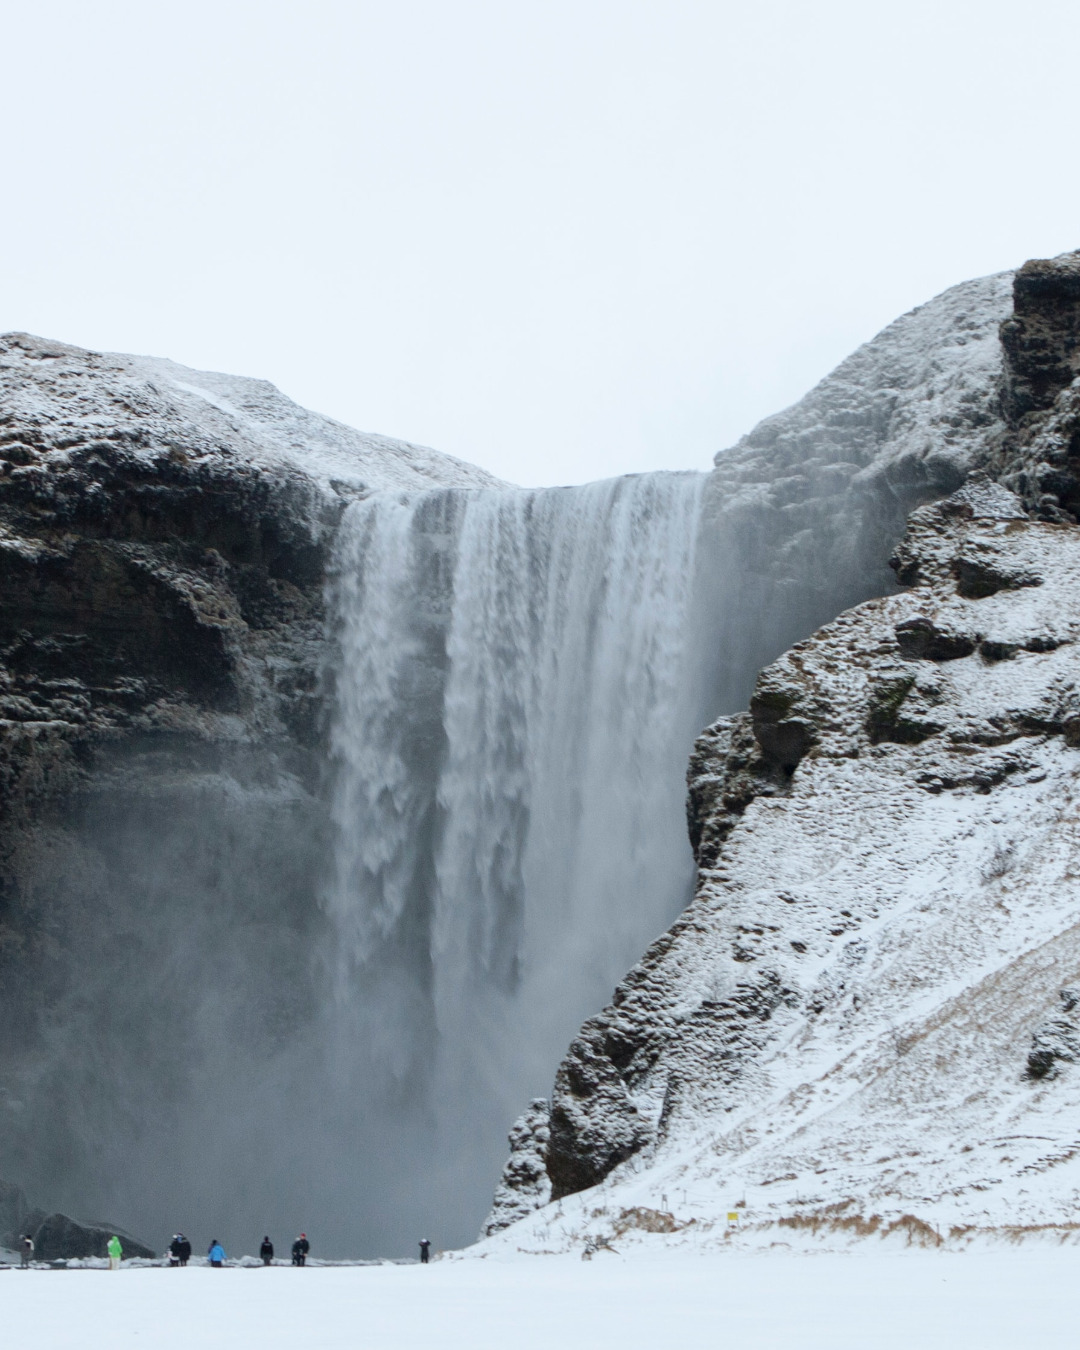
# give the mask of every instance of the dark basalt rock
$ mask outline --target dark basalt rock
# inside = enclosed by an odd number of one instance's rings
[[[920,616],[900,623],[895,630],[898,644],[903,655],[910,659],[922,659],[936,661],[948,661],[966,657],[974,651],[977,640],[965,634],[954,634],[943,631],[927,618]]]
[[[1080,515],[1080,251],[1051,259],[1029,261],[1014,277],[1014,313],[1000,325],[1004,361],[1001,383],[1001,405],[1008,427],[992,459],[996,475],[1023,498],[1031,511],[1043,520],[1074,523]]]
[[[61,1213],[47,1214],[30,1206],[21,1188],[0,1180],[0,1244],[16,1251],[23,1235],[29,1234],[34,1242],[34,1259],[42,1261],[55,1261],[108,1256],[106,1245],[113,1233],[120,1236],[125,1257],[151,1259],[157,1254],[114,1225],[80,1223]]]
[[[152,1259],[157,1255],[152,1250],[114,1227],[103,1227],[81,1224],[60,1213],[47,1216],[31,1235],[35,1246],[34,1258],[43,1261],[55,1261],[108,1256],[107,1242],[116,1233],[120,1238],[124,1257]]]
[[[1003,404],[1011,421],[1018,422],[1031,412],[1048,408],[1057,396],[1080,372],[1080,253],[1071,253],[1058,258],[1027,261],[1014,276],[1014,313],[1001,324],[1000,334],[1007,365],[1003,382]]]

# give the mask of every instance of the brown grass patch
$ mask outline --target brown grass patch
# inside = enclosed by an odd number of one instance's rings
[[[671,1213],[644,1207],[635,1207],[623,1210],[614,1223],[613,1228],[615,1237],[622,1237],[628,1230],[635,1229],[652,1233],[673,1233],[686,1226],[678,1223]]]

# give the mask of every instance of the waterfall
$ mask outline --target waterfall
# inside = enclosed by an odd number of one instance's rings
[[[702,707],[706,643],[695,631],[695,558],[704,475],[658,472],[558,490],[429,490],[409,495],[379,494],[351,506],[343,521],[331,594],[331,618],[341,646],[332,732],[334,860],[325,900],[333,935],[328,1004],[337,1029],[338,1076],[357,1095],[356,1109],[423,1138],[423,1188],[456,1213],[463,1237],[476,1230],[501,1161],[505,1129],[530,1096],[547,1091],[559,1058],[582,1020],[605,1004],[616,981],[689,899],[693,870],[684,817],[684,774],[691,742],[710,710]]]

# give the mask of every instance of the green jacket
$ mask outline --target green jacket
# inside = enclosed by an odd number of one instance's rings
[[[119,1259],[122,1255],[122,1247],[119,1238],[114,1234],[109,1240],[107,1244],[107,1250],[110,1258]]]

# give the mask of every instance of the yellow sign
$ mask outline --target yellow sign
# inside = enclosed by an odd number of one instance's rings
[[[739,1218],[739,1214],[736,1212],[728,1212],[727,1217],[727,1222],[732,1223],[738,1222]]]

